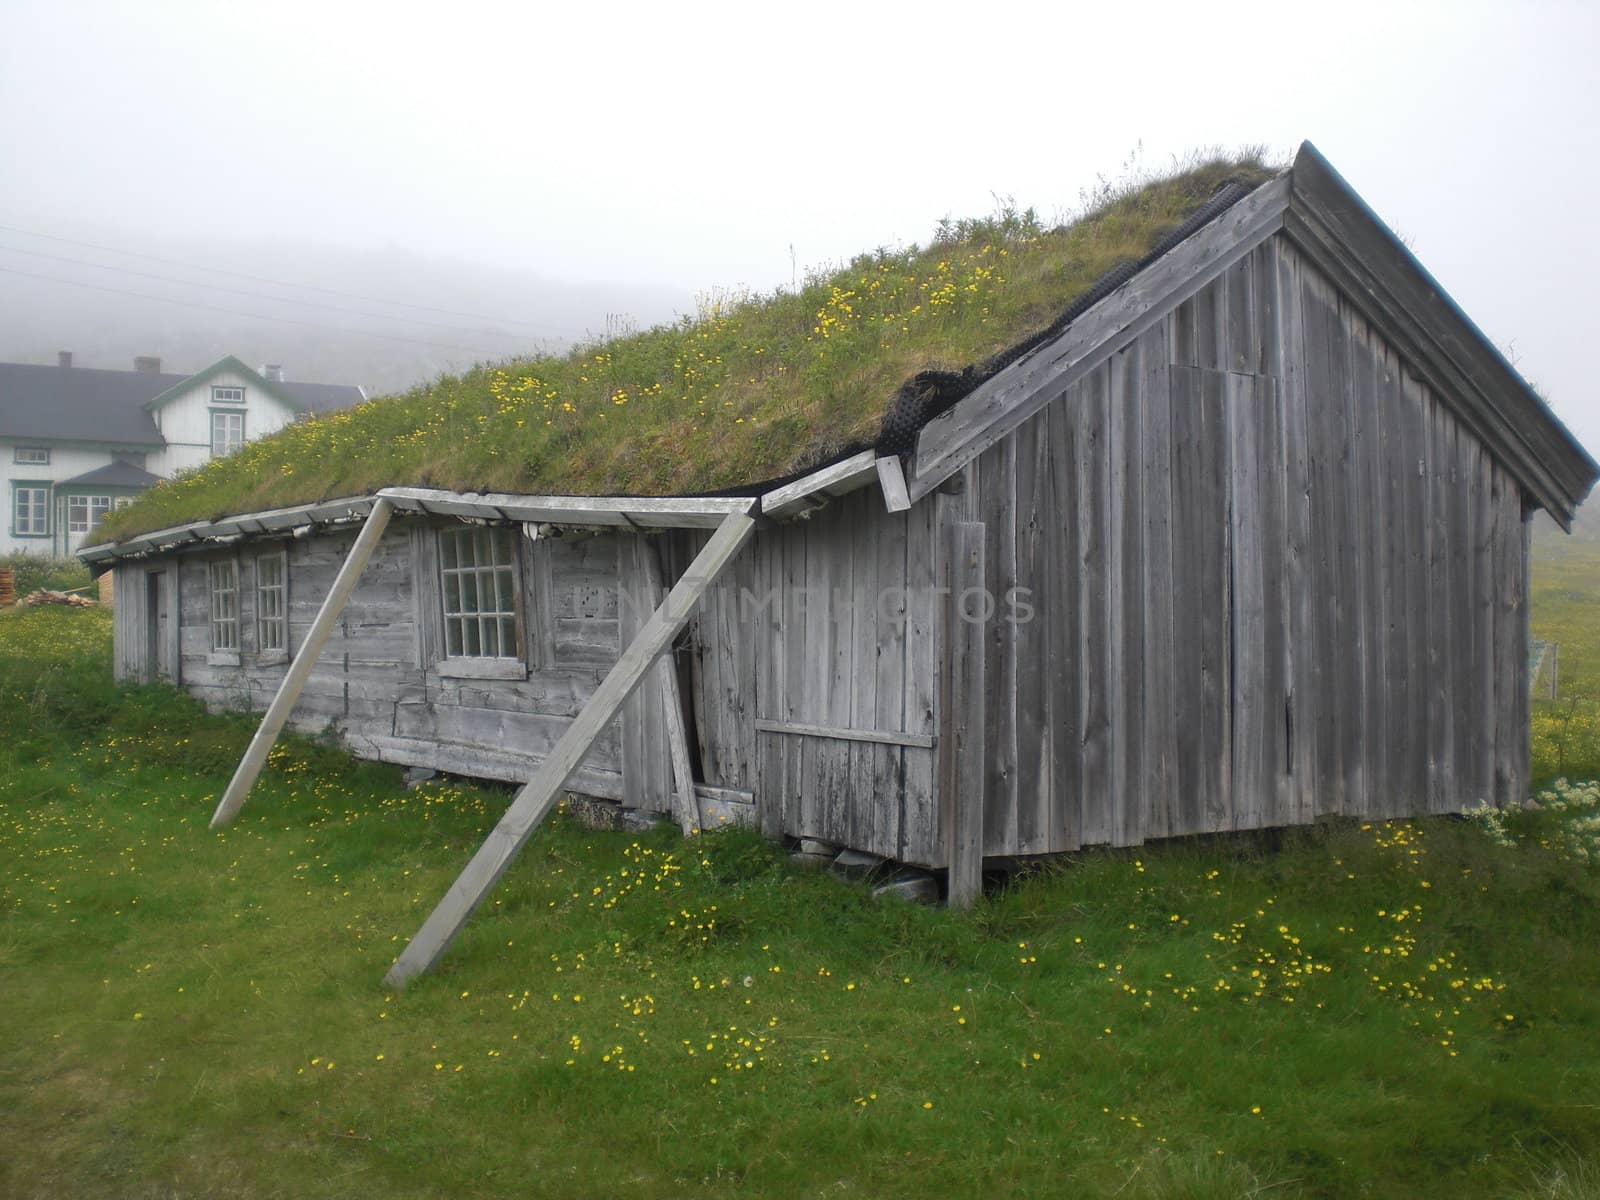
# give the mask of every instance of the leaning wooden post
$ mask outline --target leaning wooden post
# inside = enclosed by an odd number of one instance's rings
[[[689,618],[701,597],[749,539],[756,525],[748,513],[730,513],[658,607],[516,797],[510,807],[386,975],[386,984],[399,987],[435,964],[550,811],[571,774],[578,768],[593,744]]]
[[[390,518],[393,504],[382,497],[375,500],[361,531],[323,603],[302,646],[296,654],[276,694],[210,821],[211,829],[227,825],[236,817],[312,672]]]
[[[985,590],[985,526],[980,522],[954,522],[948,525],[944,550],[946,560],[943,632],[942,696],[939,747],[939,778],[949,846],[948,901],[951,907],[968,907],[977,900],[982,890],[984,781],[985,777],[985,632],[988,621],[994,617],[994,600]]]

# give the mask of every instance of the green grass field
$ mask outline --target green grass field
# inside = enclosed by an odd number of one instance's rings
[[[238,825],[219,835],[205,822],[252,728],[243,717],[208,717],[167,688],[111,689],[106,613],[56,610],[0,616],[0,1197],[313,1197],[761,1195],[1600,1196],[1600,869],[1593,865],[1595,801],[1570,814],[1511,814],[1512,846],[1469,820],[1335,824],[1276,837],[1207,839],[1083,856],[1010,886],[965,915],[873,900],[863,887],[791,870],[774,848],[749,835],[595,834],[560,816],[538,836],[436,973],[399,995],[383,989],[382,974],[504,805],[505,793],[449,784],[404,791],[397,773],[300,738],[280,748]],[[1564,679],[1575,689],[1600,676],[1586,608],[1600,585],[1600,546],[1574,541],[1553,558],[1540,540],[1534,626],[1562,643]]]

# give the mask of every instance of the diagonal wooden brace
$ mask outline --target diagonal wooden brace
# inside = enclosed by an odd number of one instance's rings
[[[566,782],[586,756],[596,738],[604,730],[692,614],[696,604],[748,541],[756,526],[748,511],[728,514],[711,537],[549,753],[385,977],[386,984],[398,987],[433,967],[554,806]]]
[[[236,817],[310,676],[388,522],[394,506],[387,499],[376,499],[360,532],[274,698],[209,823],[213,829],[227,825]]]

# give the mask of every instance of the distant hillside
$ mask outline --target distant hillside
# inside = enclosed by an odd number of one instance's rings
[[[71,243],[0,231],[0,361],[54,363],[58,351],[69,349],[80,367],[129,368],[135,355],[160,355],[167,370],[195,371],[229,352],[252,364],[280,363],[290,379],[359,384],[375,395],[391,393],[482,363],[560,351],[574,344],[671,320],[695,306],[688,291],[605,282],[569,283],[526,272],[421,256],[401,248],[382,251],[340,250],[299,242],[132,242],[116,233],[74,232]],[[227,273],[202,271],[180,263],[224,268]],[[110,253],[101,246],[138,251],[138,255]],[[116,271],[82,265],[88,261],[120,268]]]

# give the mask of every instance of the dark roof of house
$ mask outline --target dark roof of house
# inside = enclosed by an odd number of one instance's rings
[[[122,462],[113,462],[59,483],[58,488],[71,485],[131,488],[145,488],[160,482],[160,477],[134,465]]]
[[[273,381],[271,385],[294,400],[301,410],[316,413],[323,413],[347,408],[365,401],[366,397],[361,388],[349,385],[279,381]]]
[[[195,374],[166,374],[10,363],[0,363],[0,437],[58,441],[62,440],[157,447],[166,445],[151,413],[167,400],[225,369],[233,368],[298,412],[325,413],[362,403],[366,398],[359,387],[317,383],[296,383],[267,380],[230,355]]]
[[[0,436],[19,439],[66,440],[159,447],[166,444],[144,404],[188,377],[180,375],[10,363],[0,363]]]

